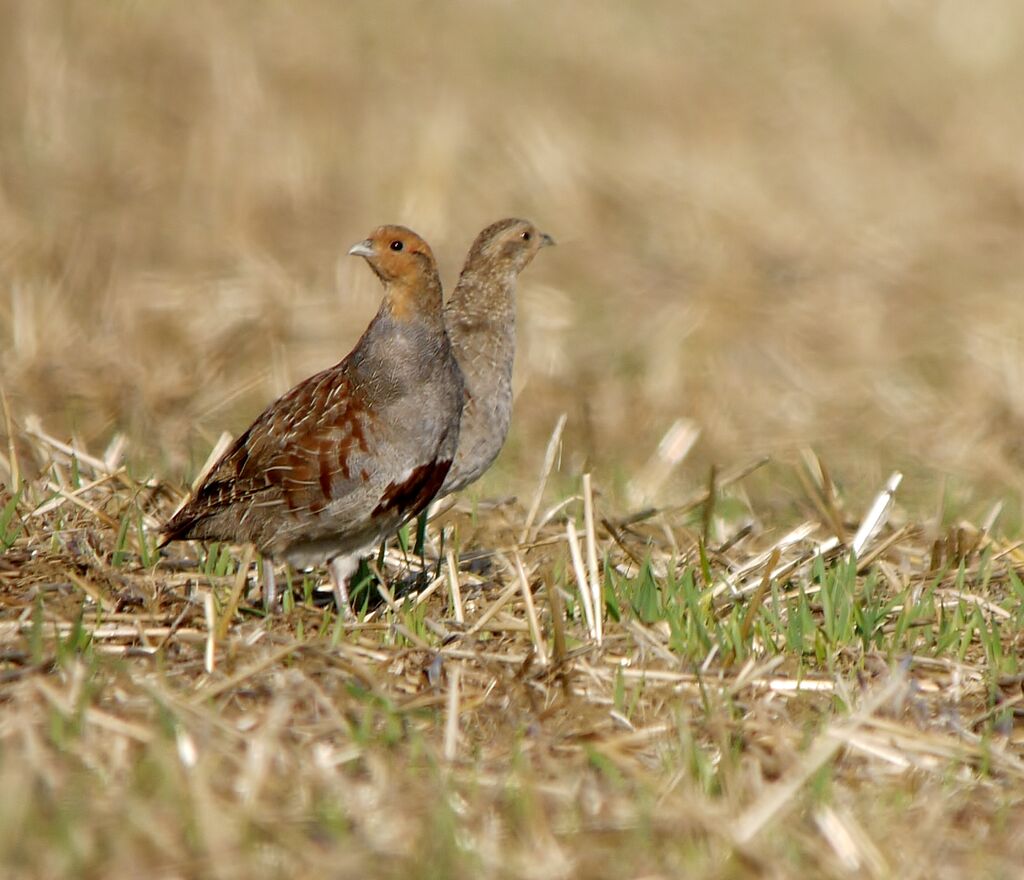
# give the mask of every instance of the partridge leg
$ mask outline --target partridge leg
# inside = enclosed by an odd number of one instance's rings
[[[263,600],[264,608],[268,613],[272,613],[275,609],[277,596],[276,595],[276,583],[273,562],[269,557],[263,556],[261,562]]]
[[[425,556],[426,533],[430,511],[432,505],[428,505],[418,516],[416,520],[416,535],[414,548],[414,552],[420,559],[422,563]]]
[[[359,555],[347,555],[333,558],[329,563],[329,570],[334,590],[337,607],[346,620],[352,620],[354,616],[350,606],[350,599],[348,589],[348,584],[351,577],[358,569]]]

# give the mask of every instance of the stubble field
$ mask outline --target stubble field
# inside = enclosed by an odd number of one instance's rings
[[[0,10],[0,385],[3,391],[0,521],[0,860],[7,877],[348,877],[1016,877],[1024,860],[1024,571],[1020,498],[1024,480],[1024,161],[1022,13],[1015,4],[697,4],[319,3],[25,3]],[[296,573],[283,615],[265,619],[256,597],[255,563],[244,548],[178,544],[159,555],[155,536],[223,434],[240,432],[270,399],[348,352],[378,305],[380,286],[346,248],[383,222],[406,223],[430,240],[449,286],[476,231],[504,215],[526,216],[559,240],[520,279],[516,409],[508,444],[492,471],[433,517],[423,558],[392,541],[356,624],[341,624],[317,591],[323,572]]]

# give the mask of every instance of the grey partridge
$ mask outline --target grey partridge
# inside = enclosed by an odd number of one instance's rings
[[[493,223],[479,233],[469,252],[456,287],[445,306],[444,320],[454,353],[465,380],[466,402],[463,410],[457,454],[438,497],[460,490],[477,480],[490,466],[502,448],[509,429],[512,406],[512,374],[515,349],[515,290],[518,276],[542,247],[553,245],[555,241],[526,220],[510,218]]]
[[[283,560],[297,568],[327,563],[340,613],[350,615],[347,585],[362,553],[425,507],[441,487],[455,458],[464,397],[463,380],[444,328],[441,284],[431,249],[419,235],[401,226],[383,226],[348,252],[365,258],[386,288],[379,311],[351,353],[339,363],[303,381],[270,405],[222,456],[188,502],[164,527],[162,540],[199,539],[253,543],[263,558],[264,603],[269,611],[275,604],[273,560]]]

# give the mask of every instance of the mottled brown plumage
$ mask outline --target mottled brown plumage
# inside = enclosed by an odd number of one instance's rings
[[[478,479],[489,467],[499,453],[509,429],[512,406],[512,373],[515,350],[515,288],[519,273],[529,264],[540,248],[554,244],[554,240],[527,221],[511,218],[496,222],[482,230],[471,247],[456,287],[445,306],[445,323],[452,347],[464,377],[466,393],[457,456],[439,495],[455,492]]]
[[[282,559],[299,568],[328,562],[341,610],[348,614],[347,583],[361,553],[423,508],[442,486],[455,454],[464,395],[462,378],[444,330],[441,285],[430,246],[412,231],[399,226],[384,226],[349,252],[365,257],[387,290],[379,311],[352,352],[343,361],[307,379],[269,406],[223,455],[189,501],[164,527],[163,541],[189,538],[254,543],[265,559]],[[264,597],[268,607],[274,604],[273,567],[264,565]]]

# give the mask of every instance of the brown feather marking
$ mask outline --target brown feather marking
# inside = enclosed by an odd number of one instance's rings
[[[424,464],[414,468],[409,477],[400,483],[391,483],[385,490],[377,506],[371,514],[375,517],[397,508],[411,516],[419,512],[434,496],[440,488],[452,464],[450,458]]]
[[[308,494],[308,487],[313,478],[313,471],[308,460],[295,451],[280,457],[281,469],[271,472],[277,479],[289,510],[294,512],[303,506],[303,496]],[[314,505],[308,505],[311,509]]]
[[[330,465],[329,454],[331,450],[331,444],[329,440],[321,441],[318,453],[319,473],[319,485],[325,500],[329,502],[333,499],[333,490],[332,483],[333,473]]]
[[[303,509],[314,514],[322,512],[335,497],[337,490],[335,480],[339,472],[346,481],[351,475],[351,454],[357,448],[367,452],[369,446],[363,419],[368,419],[372,414],[363,406],[361,396],[346,382],[318,381],[303,389],[303,393],[293,396],[290,417],[285,425],[275,427],[276,434],[288,433],[288,441],[262,467],[267,480],[279,488],[289,510],[295,512]]]
[[[345,479],[349,479],[351,475],[349,460],[349,444],[344,440],[338,443],[337,452],[337,464],[340,471]]]
[[[368,452],[369,448],[365,433],[365,429],[358,416],[360,411],[353,407],[346,409],[344,420],[339,420],[339,425],[343,425],[349,431],[337,442],[337,458],[338,468],[346,480],[351,478],[351,468],[350,457],[353,451],[357,448],[364,453]],[[364,411],[366,415],[370,415],[369,411]]]

